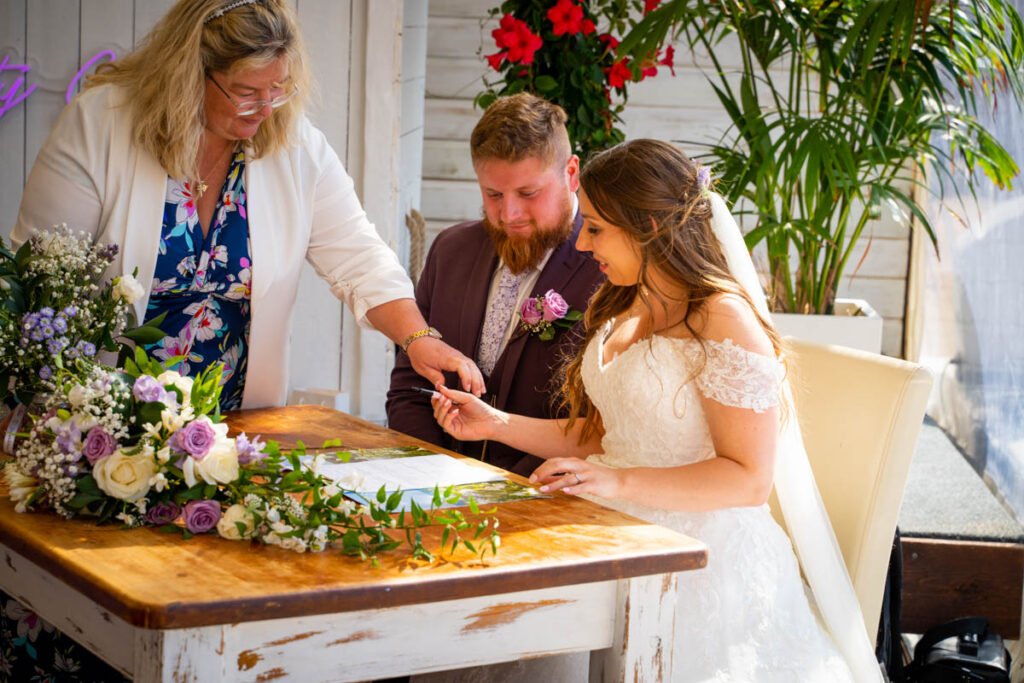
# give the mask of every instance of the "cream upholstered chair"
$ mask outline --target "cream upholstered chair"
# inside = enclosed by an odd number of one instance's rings
[[[908,471],[922,424],[932,379],[927,370],[913,363],[837,346],[824,346],[789,338],[788,368],[793,394],[810,464],[834,529],[859,600],[871,642],[875,642],[889,558]],[[776,518],[781,518],[773,495],[772,508]]]

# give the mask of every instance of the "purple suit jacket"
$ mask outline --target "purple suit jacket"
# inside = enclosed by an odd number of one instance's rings
[[[459,224],[441,232],[432,245],[416,290],[416,301],[428,324],[440,330],[445,341],[472,359],[477,358],[488,292],[498,259],[493,243],[480,221]],[[547,342],[520,329],[515,332],[486,381],[488,391],[483,398],[502,410],[533,417],[550,418],[558,416],[555,409],[559,388],[554,376],[565,355],[575,353],[581,337],[581,323],[571,330],[558,329],[555,339]],[[527,476],[543,460],[496,442],[459,442],[446,435],[434,419],[428,396],[410,388],[431,386],[413,370],[406,354],[398,352],[386,403],[389,427],[435,444],[480,459],[503,468]],[[573,309],[584,311],[592,294],[604,279],[593,259],[573,247],[583,221],[577,213],[571,237],[553,252],[530,294],[537,297],[551,288],[563,296]],[[445,375],[447,386],[460,387],[456,374]]]

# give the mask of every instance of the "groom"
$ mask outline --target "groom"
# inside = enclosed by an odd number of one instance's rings
[[[553,340],[543,340],[523,326],[519,312],[527,297],[536,298],[551,290],[561,295],[572,309],[584,311],[590,297],[603,279],[594,260],[573,248],[582,223],[575,194],[579,185],[579,159],[571,151],[564,110],[545,100],[526,93],[498,99],[487,109],[471,134],[471,156],[483,199],[483,220],[458,224],[441,232],[432,245],[416,290],[416,302],[427,321],[452,346],[477,361],[487,384],[486,400],[499,409],[540,418],[557,417],[558,380],[555,375],[563,357],[576,353],[580,329],[558,329]],[[413,370],[406,353],[398,353],[387,401],[388,427],[527,476],[542,460],[498,443],[457,442],[444,433],[434,419],[429,396],[413,389],[430,385]],[[458,386],[451,377],[447,386]]]

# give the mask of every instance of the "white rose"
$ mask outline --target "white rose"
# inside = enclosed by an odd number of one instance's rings
[[[93,465],[93,476],[99,488],[111,497],[132,502],[144,497],[150,490],[150,481],[157,472],[157,465],[153,458],[140,455],[131,456],[125,455],[120,449]]]
[[[252,537],[255,529],[255,518],[252,512],[243,505],[236,504],[229,507],[223,514],[217,524],[217,531],[221,537],[231,540],[239,540]],[[244,532],[239,531],[238,523],[244,524]]]
[[[112,294],[114,298],[122,300],[129,304],[133,304],[145,294],[145,290],[131,274],[126,274],[116,279],[115,278]]]
[[[183,376],[174,370],[169,370],[162,373],[156,378],[158,383],[163,386],[173,385],[181,391],[184,404],[188,404],[190,400],[190,395],[194,381],[192,378]]]
[[[186,456],[182,469],[185,480],[189,487],[194,486],[200,478],[208,484],[226,484],[235,481],[239,475],[239,468],[237,452],[233,439],[218,438],[205,457],[199,460]]]

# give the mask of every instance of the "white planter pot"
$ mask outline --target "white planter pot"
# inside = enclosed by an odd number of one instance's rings
[[[772,313],[772,320],[777,330],[784,336],[790,336],[816,343],[846,346],[874,353],[881,353],[882,343],[883,320],[866,301],[859,299],[836,299],[833,315],[778,313]]]

